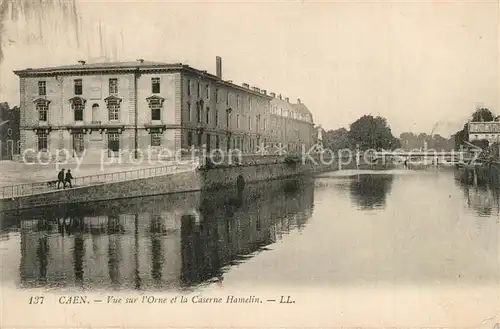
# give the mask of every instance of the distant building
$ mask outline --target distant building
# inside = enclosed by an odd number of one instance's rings
[[[325,130],[320,126],[322,125],[317,125],[319,126],[314,127],[313,134],[314,134],[313,138],[314,142],[315,145],[319,145],[322,147],[324,147],[323,141],[324,143]]]
[[[468,137],[469,141],[482,140],[488,140],[489,143],[500,142],[500,121],[492,121],[490,122],[469,122],[468,131]]]
[[[261,89],[244,84],[240,86],[222,79],[222,60],[218,57],[216,75],[181,64],[171,64],[143,61],[88,64],[83,61],[76,65],[14,71],[20,77],[21,139],[21,152],[30,149],[53,156],[58,149],[72,150],[73,155],[86,151],[86,155],[100,156],[103,149],[108,157],[115,157],[121,150],[144,151],[151,148],[166,149],[171,151],[206,146],[207,151],[214,149],[240,149],[244,154],[258,151],[257,145],[283,144],[294,150],[302,143],[312,146],[313,117],[303,103],[293,104]]]
[[[308,147],[314,145],[310,134],[313,130],[313,119],[312,115],[305,105],[298,98],[297,103],[291,103],[288,97],[283,98],[281,95],[276,96],[275,93],[271,93],[272,98],[270,102],[271,125],[270,140],[272,144],[281,144],[286,147],[288,151],[301,151],[302,144]]]
[[[13,155],[19,154],[20,126],[19,128],[20,120],[20,112],[19,107],[10,108],[7,103],[1,103],[0,106],[0,160],[12,160]]]

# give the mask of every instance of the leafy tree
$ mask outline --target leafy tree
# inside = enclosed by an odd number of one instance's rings
[[[470,143],[474,145],[478,147],[479,147],[484,150],[488,148],[489,146],[489,141],[485,139],[481,140],[475,140]]]
[[[457,132],[454,136],[455,144],[455,148],[456,150],[460,150],[460,147],[464,145],[466,140],[467,142],[468,140],[468,123],[465,123],[463,129]]]
[[[400,145],[399,140],[393,136],[390,128],[387,124],[387,120],[381,116],[374,117],[370,115],[364,115],[351,124],[348,136],[352,145],[359,145],[360,149],[375,149],[377,150],[398,148]]]
[[[479,108],[481,109],[476,110],[472,116],[472,122],[485,122],[494,121],[495,117],[491,111],[487,108]]]
[[[339,128],[341,129],[327,131],[323,139],[324,146],[328,149],[334,150],[338,150],[342,149],[349,148],[350,144],[349,141],[348,130],[344,128]]]
[[[493,113],[487,108],[480,108],[475,111],[472,115],[471,120],[473,122],[482,122],[495,121],[495,117]],[[458,131],[454,136],[455,142],[455,149],[459,150],[461,146],[463,146],[468,139],[468,123],[466,123],[462,130]],[[481,145],[484,146],[484,142],[481,142]],[[478,146],[482,147],[479,144]]]

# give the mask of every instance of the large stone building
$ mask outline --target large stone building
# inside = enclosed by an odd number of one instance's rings
[[[14,71],[20,77],[21,139],[21,153],[54,156],[60,149],[69,150],[72,156],[85,151],[85,155],[91,157],[114,157],[127,152],[133,157],[144,156],[147,150],[168,150],[164,157],[177,150],[205,146],[208,152],[214,149],[238,149],[245,153],[255,153],[258,145],[284,144],[293,150],[299,150],[299,144],[312,145],[313,118],[308,109],[301,103],[295,104],[247,84],[240,86],[222,79],[221,57],[217,57],[217,75],[215,75],[181,64],[170,64],[147,61],[89,64],[82,61],[76,65]]]

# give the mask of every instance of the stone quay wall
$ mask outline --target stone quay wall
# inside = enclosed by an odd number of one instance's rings
[[[223,165],[212,168],[203,167],[194,171],[133,180],[70,188],[52,191],[10,199],[0,200],[0,211],[6,211],[41,207],[51,205],[98,201],[145,196],[195,191],[219,188],[224,186],[233,187],[250,183],[273,180],[305,175],[312,175],[320,172],[337,170],[337,160],[327,164],[315,164],[311,162],[304,163],[300,162],[295,163],[285,162],[281,159],[274,159],[268,158],[267,161],[262,161],[247,159],[246,164]]]

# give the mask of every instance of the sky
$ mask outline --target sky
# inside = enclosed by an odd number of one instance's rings
[[[75,63],[97,49],[95,26],[104,23],[107,43],[120,44],[119,60],[143,59],[170,62],[180,62],[214,73],[216,55],[223,58],[223,78],[240,84],[245,82],[295,101],[299,97],[313,113],[315,122],[327,130],[345,127],[364,114],[380,115],[386,118],[396,136],[405,131],[437,133],[447,136],[459,129],[478,106],[486,106],[499,116],[499,10],[497,1],[467,2],[380,2],[315,2],[305,1],[241,2],[221,1],[213,2],[109,1],[104,2],[77,0],[81,25],[87,27],[88,51],[72,52],[66,48],[52,49],[51,60],[46,59],[43,64]],[[2,65],[2,79],[14,68],[23,68],[41,61],[39,51],[27,51],[20,44],[10,48]]]

